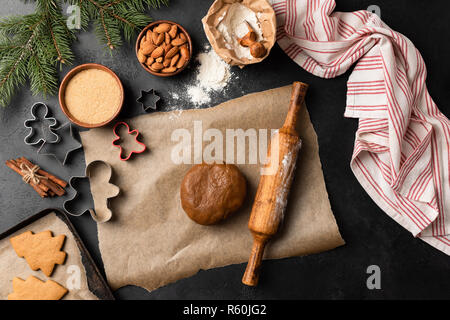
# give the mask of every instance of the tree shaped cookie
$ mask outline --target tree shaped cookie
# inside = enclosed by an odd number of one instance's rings
[[[41,269],[46,276],[50,276],[52,274],[55,264],[64,264],[66,253],[60,250],[65,240],[65,235],[59,235],[53,238],[51,231],[45,231],[35,234],[30,231],[27,231],[19,235],[9,239],[16,253],[20,257],[24,257],[31,269],[34,271]]]
[[[16,277],[12,281],[13,288],[13,292],[8,295],[8,300],[58,300],[62,298],[68,291],[68,290],[56,282],[51,280],[45,282],[33,276],[29,276],[26,280]]]

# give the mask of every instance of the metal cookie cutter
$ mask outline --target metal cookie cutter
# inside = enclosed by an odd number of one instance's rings
[[[120,150],[119,156],[120,160],[125,161],[129,160],[133,154],[137,154],[142,153],[146,150],[146,145],[138,140],[139,132],[137,129],[131,130],[130,129],[129,125],[125,122],[117,122],[113,128],[113,132],[116,138],[113,140],[112,145],[119,148]],[[120,135],[118,134],[117,129],[120,126],[125,126],[127,129],[127,133],[135,136],[134,139],[137,144],[141,145],[141,149],[137,150],[133,150],[129,152],[129,154],[125,157],[123,157],[123,150],[122,146],[118,143],[121,139]]]
[[[141,90],[141,95],[136,101],[141,104],[142,107],[144,112],[149,112],[151,108],[151,110],[157,110],[157,104],[161,99],[159,95],[157,95],[155,89],[151,89],[148,91]]]
[[[113,215],[109,205],[110,199],[117,197],[120,193],[120,188],[110,182],[113,174],[113,170],[109,163],[100,160],[96,160],[88,164],[85,172],[85,176],[76,176],[71,178],[69,182],[71,189],[75,191],[74,197],[64,202],[63,207],[66,212],[73,216],[81,216],[88,210],[92,217],[97,223],[103,223],[109,221]],[[91,179],[101,179],[102,183],[98,185],[99,189],[92,193],[93,199],[93,204],[88,192],[81,192],[78,190],[92,190]]]
[[[33,104],[31,108],[31,112],[32,118],[25,120],[24,123],[25,128],[30,129],[30,131],[24,139],[25,144],[30,145],[36,145],[42,142],[47,143],[57,143],[59,140],[59,136],[53,131],[57,123],[56,118],[49,116],[50,111],[48,107],[44,102],[38,102]]]
[[[37,154],[52,156],[58,160],[62,165],[65,165],[70,153],[82,147],[82,144],[78,142],[74,135],[74,130],[72,125],[68,122],[53,130],[58,133],[59,138],[58,143],[48,143],[46,140],[39,149]]]

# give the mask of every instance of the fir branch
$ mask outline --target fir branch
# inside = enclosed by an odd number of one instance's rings
[[[44,95],[50,94],[56,92],[58,85],[58,77],[56,71],[51,62],[40,60],[43,58],[38,56],[35,52],[32,52],[29,60],[28,67],[30,70],[34,70],[34,72],[30,73],[30,85],[31,89],[34,94],[42,93]]]
[[[101,42],[105,43],[108,48],[112,49],[122,44],[122,36],[129,42],[131,42],[135,34],[143,27],[148,24],[152,19],[143,13],[147,8],[158,8],[162,5],[168,5],[168,0],[67,0],[72,4],[78,5],[81,9],[82,15],[81,19],[83,28],[86,29],[90,21],[94,21],[96,33]]]
[[[87,0],[97,7],[100,13],[103,14],[104,10],[105,11],[110,15],[116,19],[120,21],[129,25],[134,28],[136,26],[121,16],[115,13],[113,8],[112,10],[111,8],[116,5],[111,3],[111,6],[104,6],[100,5],[97,1],[93,0]]]
[[[56,66],[64,64],[70,64],[74,57],[71,47],[72,42],[76,39],[74,32],[67,27],[66,18],[61,12],[61,2],[78,5],[80,9],[82,29],[86,30],[90,22],[94,23],[96,32],[100,40],[106,44],[110,49],[120,46],[123,38],[130,42],[139,29],[149,23],[151,19],[144,12],[150,8],[158,8],[162,5],[168,5],[168,0],[22,0],[26,2],[36,2],[36,13],[27,15],[0,18],[0,105],[5,106],[9,103],[16,90],[28,80],[33,94],[41,93],[45,96],[56,92],[58,85],[58,76]]]
[[[0,22],[0,27],[3,31],[0,43],[15,43],[15,48],[4,51],[1,57],[0,64],[0,105],[5,106],[9,103],[17,87],[25,83],[27,76],[27,65],[28,59],[33,50],[32,46],[37,34],[40,30],[39,25],[44,22],[44,18],[38,14],[33,15],[27,15],[22,21],[18,21],[16,17]],[[8,36],[12,30],[20,30],[20,29],[24,30],[23,34],[13,36],[13,39],[9,39]],[[34,23],[30,25],[27,23],[31,21],[35,19]],[[13,26],[12,21],[17,24]]]
[[[109,35],[108,30],[105,24],[104,16],[104,12],[102,8],[100,11],[101,19],[102,26],[105,34],[105,36],[107,40],[107,44],[109,48],[113,49],[112,42],[111,44],[111,39]]]
[[[36,0],[36,13],[29,15],[3,18],[0,22],[0,105],[4,106],[9,103],[17,88],[25,83],[28,78],[33,94],[41,93],[44,97],[57,91],[58,76],[55,67],[58,61],[62,63],[70,63],[73,59],[71,48],[71,43],[74,38],[73,33],[67,28],[58,3],[54,0]]]

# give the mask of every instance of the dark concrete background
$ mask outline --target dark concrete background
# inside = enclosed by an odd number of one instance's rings
[[[245,94],[286,85],[297,79],[311,84],[306,101],[319,140],[321,160],[331,204],[346,245],[332,251],[305,257],[298,257],[264,262],[260,285],[256,288],[248,288],[240,283],[245,264],[235,265],[200,272],[196,275],[151,292],[135,287],[127,287],[117,290],[116,297],[124,299],[305,299],[450,298],[450,258],[411,235],[379,209],[358,184],[349,167],[358,120],[344,118],[346,83],[349,72],[333,80],[324,80],[311,75],[292,62],[276,44],[271,54],[264,62],[235,71],[239,77],[225,92],[218,94],[211,106]],[[450,76],[449,43],[445,40],[450,32],[447,9],[443,0],[430,2],[417,0],[350,0],[337,2],[337,10],[346,11],[364,9],[374,3],[381,8],[382,19],[394,29],[408,36],[422,53],[428,68],[428,90],[444,114],[450,116]],[[161,109],[165,110],[171,103],[168,93],[193,80],[193,66],[174,78],[162,79],[151,76],[138,65],[132,46],[125,46],[111,55],[99,45],[94,35],[90,33],[79,33],[79,39],[73,46],[77,59],[74,64],[94,62],[103,64],[113,69],[122,80],[126,91],[125,117],[138,114],[141,110],[135,101],[141,89],[154,88],[162,95]],[[52,158],[36,155],[36,149],[22,143],[26,132],[22,122],[29,117],[31,105],[37,101],[46,101],[61,124],[67,121],[59,108],[56,97],[32,97],[26,85],[16,95],[10,106],[0,110],[0,162],[23,155],[50,171],[69,180],[70,176],[83,174],[85,165],[82,151],[76,151],[64,168]],[[48,207],[62,207],[64,198],[43,200],[4,165],[0,165],[0,232],[4,231],[28,216]],[[213,1],[195,1],[171,0],[171,6],[149,12],[153,18],[174,20],[185,26],[192,36],[195,48],[202,48],[207,42],[200,21]],[[102,269],[102,263],[97,244],[96,226],[88,215],[71,219],[97,263]],[[30,12],[33,8],[16,0],[1,0],[0,16]],[[366,286],[366,268],[373,263],[381,267],[381,290],[368,290]],[[65,67],[60,77],[65,75],[69,69]]]

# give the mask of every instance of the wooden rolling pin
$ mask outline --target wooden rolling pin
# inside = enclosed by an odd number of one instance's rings
[[[308,88],[307,84],[299,82],[293,82],[290,105],[284,125],[279,129],[278,134],[274,135],[271,141],[271,145],[278,142],[278,154],[271,154],[270,147],[268,154],[268,162],[263,168],[274,171],[261,176],[248,225],[254,239],[252,250],[242,282],[249,286],[256,286],[258,282],[259,270],[262,260],[265,246],[270,238],[277,232],[280,223],[283,217],[291,184],[293,179],[298,152],[301,146],[301,141],[295,128],[299,112],[303,103],[306,92]]]

